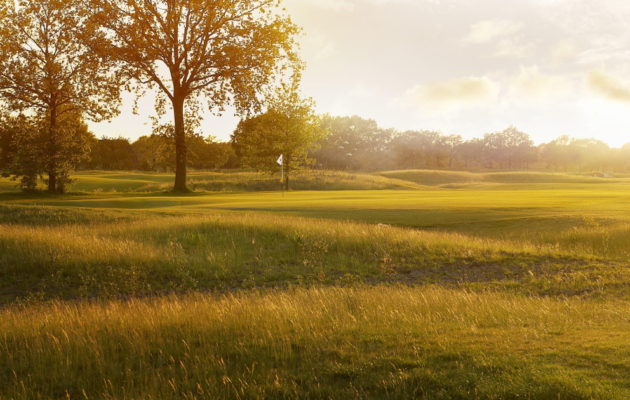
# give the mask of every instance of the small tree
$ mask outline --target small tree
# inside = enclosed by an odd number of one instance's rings
[[[271,103],[266,113],[241,121],[233,135],[232,139],[244,163],[259,170],[271,172],[278,172],[281,168],[277,163],[278,156],[283,155],[284,180],[283,184],[285,190],[289,190],[290,177],[292,172],[310,164],[309,154],[318,140],[322,139],[326,135],[326,131],[313,111],[313,101],[309,99],[301,99],[298,93],[297,83],[289,86],[283,86]]]
[[[229,105],[235,106],[238,112],[243,114],[260,109],[260,95],[264,88],[287,67],[299,65],[295,51],[294,35],[299,31],[289,18],[277,12],[281,0],[89,0],[95,10],[93,22],[94,32],[93,49],[104,56],[122,64],[124,73],[132,82],[158,89],[159,97],[157,103],[158,114],[164,113],[166,105],[170,104],[173,110],[174,140],[176,158],[174,191],[187,192],[187,156],[185,108],[195,107],[200,100],[205,100],[212,111],[221,112]]]
[[[68,126],[77,126],[76,122],[84,116],[95,121],[111,118],[117,111],[119,103],[119,85],[111,64],[103,60],[82,44],[83,32],[86,26],[85,2],[78,0],[18,0],[0,2],[0,94],[12,110],[25,112],[47,121],[37,124],[45,129],[45,140],[37,141],[41,148],[41,159],[45,164],[45,171],[48,175],[48,189],[52,192],[63,192],[69,166],[74,165],[75,154],[65,151],[77,145],[63,141],[75,139],[68,135]]]

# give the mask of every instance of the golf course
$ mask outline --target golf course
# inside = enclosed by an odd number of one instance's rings
[[[191,194],[170,194],[172,175],[136,172],[79,172],[65,195],[20,193],[9,179],[0,181],[0,399],[349,399],[628,399],[630,390],[630,176],[525,172],[486,173],[410,170],[358,174],[327,171],[300,172],[293,178],[294,191],[281,192],[277,176],[251,172],[191,172]]]

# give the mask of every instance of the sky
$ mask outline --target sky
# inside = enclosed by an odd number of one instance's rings
[[[630,11],[630,0],[286,0],[285,6],[295,23],[302,27],[301,54],[307,65],[302,84],[302,94],[315,100],[318,112],[334,115],[355,115],[376,120],[381,127],[402,130],[432,130],[472,138],[514,126],[527,133],[539,144],[563,135],[604,140],[615,147],[630,142]],[[140,100],[139,116],[132,113],[132,95],[126,94],[121,115],[109,123],[90,124],[96,136],[123,136],[133,139],[151,132],[149,116],[154,113],[151,94]],[[206,116],[202,127],[204,133],[227,141],[239,120],[229,111],[220,117]]]

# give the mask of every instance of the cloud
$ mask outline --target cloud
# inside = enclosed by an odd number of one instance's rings
[[[326,35],[318,31],[314,31],[307,35],[306,35],[302,43],[304,54],[308,60],[322,60],[331,58],[336,54],[337,50],[335,42]]]
[[[550,48],[550,52],[549,57],[551,63],[555,65],[560,65],[573,62],[577,57],[579,53],[577,47],[574,42],[570,40],[562,39],[557,42]]]
[[[360,7],[366,4],[371,4],[379,6],[388,6],[396,4],[401,4],[412,5],[418,2],[420,0],[291,0],[297,3],[298,2],[325,9],[336,11],[354,11],[356,7]],[[424,2],[431,4],[438,4],[440,0],[424,0]]]
[[[349,0],[298,0],[308,4],[314,6],[335,11],[353,11],[355,6],[353,2]]]
[[[538,66],[522,68],[511,83],[509,92],[511,97],[518,99],[521,98],[536,100],[543,98],[556,98],[570,93],[573,85],[570,79],[564,76],[546,74],[541,72]]]
[[[534,50],[535,46],[530,43],[522,43],[515,39],[516,38],[508,37],[500,40],[494,55],[498,57],[507,57],[524,58],[531,54]]]
[[[497,100],[500,90],[499,84],[486,77],[468,77],[433,83],[426,85],[418,85],[409,90],[406,95],[407,104],[426,106],[437,108],[455,108],[479,106],[492,103]]]
[[[600,71],[594,71],[589,74],[588,80],[590,88],[600,95],[614,101],[623,102],[630,102],[630,86],[616,78]]]
[[[489,43],[499,39],[503,39],[509,36],[511,36],[521,31],[524,25],[520,22],[509,20],[485,20],[471,25],[469,33],[465,38],[465,41],[472,43],[479,44]]]

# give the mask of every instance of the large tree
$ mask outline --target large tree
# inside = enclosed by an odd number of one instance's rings
[[[18,0],[0,2],[0,94],[12,111],[21,111],[45,120],[41,125],[46,128],[46,140],[41,143],[41,154],[45,162],[45,171],[48,175],[48,189],[52,192],[63,192],[67,170],[72,163],[67,163],[64,140],[68,139],[67,131],[61,132],[59,127],[86,117],[95,121],[111,118],[117,111],[119,103],[119,84],[111,64],[94,53],[84,45],[83,36],[87,20],[85,2],[80,0]]]
[[[164,112],[165,106],[170,103],[174,117],[176,161],[175,191],[187,191],[186,171],[187,163],[185,108],[198,105],[200,101],[205,101],[211,111],[220,112],[233,105],[240,114],[259,110],[262,91],[280,75],[285,68],[299,65],[295,50],[296,44],[294,38],[298,30],[288,17],[277,11],[281,0],[90,0],[95,5],[94,26],[96,31],[94,45],[96,51],[121,63],[128,78],[137,84],[136,89],[143,87],[157,88],[160,95],[157,102],[159,112]]]

